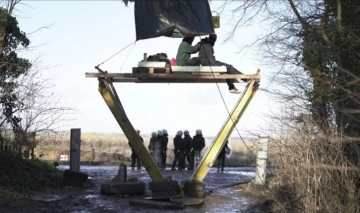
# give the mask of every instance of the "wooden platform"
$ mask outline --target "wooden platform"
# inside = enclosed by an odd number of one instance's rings
[[[225,83],[227,79],[233,79],[234,82],[245,82],[240,79],[254,79],[259,82],[260,80],[260,75],[259,70],[254,74],[237,74],[219,73],[197,72],[177,72],[171,73],[170,70],[166,70],[169,68],[137,68],[136,72],[130,73],[121,73],[93,72],[86,72],[84,77],[93,78],[109,78],[113,82],[122,82],[145,83]],[[162,69],[161,71],[165,71],[165,73],[156,73],[161,72],[157,69]],[[151,73],[147,72],[150,70],[154,71]]]
[[[151,74],[156,73],[163,73],[170,74],[171,72],[171,68],[159,67],[133,67],[133,72],[131,73],[147,73]]]

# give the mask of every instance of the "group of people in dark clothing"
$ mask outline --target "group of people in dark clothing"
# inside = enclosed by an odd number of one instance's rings
[[[164,130],[159,130],[156,132],[152,132],[150,140],[148,147],[150,154],[158,168],[162,169],[163,171],[166,167],[166,160],[167,156],[166,151],[167,153],[168,137],[167,130],[163,129]]]
[[[200,129],[198,129],[195,136],[191,137],[188,130],[183,131],[179,130],[174,138],[174,159],[172,165],[172,170],[176,170],[176,166],[179,170],[184,170],[185,168],[186,160],[188,164],[188,170],[193,170],[194,168],[199,162],[201,158],[201,152],[202,150],[205,146],[205,140]]]
[[[188,165],[187,170],[193,170],[199,163],[201,159],[201,152],[205,146],[205,139],[202,134],[202,130],[197,128],[195,136],[191,137],[188,130],[179,130],[176,135],[173,139],[174,150],[174,159],[171,166],[171,170],[176,170],[176,169],[180,171],[185,170],[186,164]],[[157,167],[162,170],[166,170],[166,166],[168,139],[168,135],[167,130],[163,129],[156,132],[152,132],[148,147],[149,152],[155,163]],[[225,163],[226,150],[228,149],[228,141],[225,145],[219,154],[217,159],[218,163],[218,172],[223,172]],[[140,160],[133,148],[129,142],[132,151],[131,158],[131,166],[134,171],[136,167],[140,171],[142,165]],[[140,135],[140,131],[136,130],[142,142],[144,142],[142,137]]]
[[[159,130],[156,132],[152,132],[148,148],[151,156],[155,162],[158,167],[158,168],[163,169],[162,170],[166,168],[167,149],[168,141],[168,135],[167,130],[163,129],[164,130]],[[130,142],[128,142],[132,152],[131,155],[131,164],[132,170],[135,170],[135,166],[138,170],[141,169],[142,164],[141,161],[132,146]],[[142,142],[144,142],[142,137],[140,136],[140,132],[141,131],[137,130],[136,131],[140,138]]]

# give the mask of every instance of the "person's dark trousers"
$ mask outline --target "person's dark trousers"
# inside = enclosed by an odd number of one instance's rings
[[[188,61],[187,60],[183,66],[197,66],[201,65],[201,62],[199,58],[197,57],[192,57],[194,58],[190,58]]]
[[[166,167],[166,157],[167,159],[166,151],[162,151],[161,154],[161,169],[165,169]]]
[[[136,161],[137,165],[137,168],[138,170],[141,169],[142,164],[140,159],[137,155]]]
[[[185,158],[189,165],[188,169],[190,170],[191,166],[191,153],[190,152],[185,154]],[[184,159],[184,166],[185,168],[185,164],[186,164]]]
[[[172,164],[172,168],[170,169],[175,170],[175,168],[178,164],[178,168],[180,168],[179,163],[180,165],[180,152],[176,151],[174,151],[174,159]]]
[[[190,155],[190,161],[189,170],[193,170],[194,168],[194,152],[192,151]]]
[[[229,90],[235,89],[235,87],[232,79],[226,79],[226,82],[228,86]]]
[[[227,72],[229,74],[244,74],[231,65],[220,61],[216,61],[216,65],[219,66],[226,66]],[[234,83],[232,79],[226,79],[226,83],[228,84],[229,90],[233,89],[235,88]],[[243,81],[247,81],[247,79],[242,79]]]
[[[185,169],[185,157],[184,152],[180,152],[179,157],[180,155],[179,164],[179,170],[181,170]]]
[[[225,154],[220,154],[218,157],[217,162],[218,160],[217,164],[218,172],[222,171],[220,172],[223,173],[225,164],[225,156],[226,158]]]
[[[138,163],[137,160],[138,158],[136,153],[134,152],[132,152],[131,157],[131,161],[132,159],[131,164],[132,169],[134,169],[136,164]]]

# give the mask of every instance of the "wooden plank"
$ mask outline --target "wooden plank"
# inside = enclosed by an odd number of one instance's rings
[[[216,75],[216,76],[221,74],[217,72],[210,73],[212,72],[193,72],[189,74],[194,75],[214,75],[212,76]]]
[[[112,79],[112,82],[125,83],[226,83],[226,80],[224,79]],[[239,83],[244,82],[234,79],[233,78],[234,83]]]
[[[227,79],[232,79],[236,82],[244,82],[240,79],[255,79],[258,83],[260,80],[260,74],[229,74],[225,73],[225,74],[220,73],[216,75],[212,74],[207,74],[201,73],[203,74],[181,73],[173,73],[169,74],[165,73],[85,73],[85,77],[109,78],[114,82],[123,82],[146,83],[223,83]]]
[[[143,73],[151,74],[158,73],[170,74],[171,73],[171,69],[170,68],[160,67],[162,68],[158,67],[133,67],[133,69],[132,69],[134,74]]]
[[[260,79],[260,75],[254,74],[220,74],[215,76],[211,75],[194,75],[187,73],[173,73],[169,74],[163,73],[156,73],[152,74],[146,73],[105,73],[107,74],[99,73],[86,73],[85,76],[88,77],[99,77],[120,78],[147,78],[174,79],[196,79],[200,78],[205,79],[210,79],[214,78],[223,79]]]

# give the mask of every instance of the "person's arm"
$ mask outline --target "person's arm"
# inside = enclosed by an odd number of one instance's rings
[[[205,141],[204,137],[201,137],[201,138],[200,142],[201,140],[200,144],[201,148],[200,150],[202,150],[205,146]]]
[[[180,147],[179,149],[179,145],[177,141],[175,139],[174,144],[174,151],[177,151],[175,152],[179,151]]]
[[[199,51],[201,45],[200,42],[198,43],[194,46],[188,45],[184,45],[184,52],[191,54],[196,53]]]

